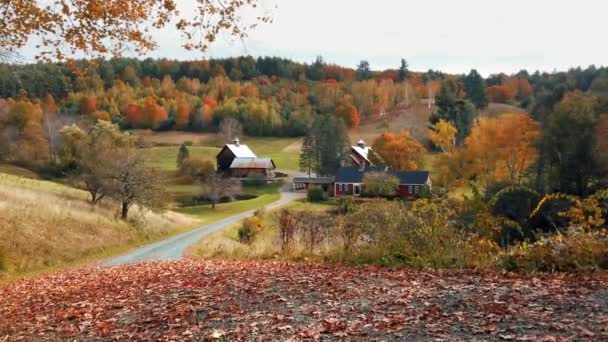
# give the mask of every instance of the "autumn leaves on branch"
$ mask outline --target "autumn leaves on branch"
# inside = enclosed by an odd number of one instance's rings
[[[2,19],[0,23],[0,51],[3,56],[22,48],[31,39],[37,39],[39,54],[37,58],[45,60],[63,60],[70,56],[81,53],[90,58],[119,56],[127,50],[143,54],[156,48],[157,44],[152,35],[155,31],[173,24],[184,40],[183,47],[188,50],[206,51],[210,44],[221,36],[229,36],[242,39],[259,24],[271,22],[270,14],[255,0],[197,0],[195,4],[171,0],[141,0],[137,1],[123,0],[56,0],[50,7],[47,1],[25,0],[0,0],[0,11]],[[254,19],[250,21],[243,19],[242,15],[246,10]]]

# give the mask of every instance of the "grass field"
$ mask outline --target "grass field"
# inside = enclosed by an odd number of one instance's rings
[[[1,173],[18,176],[28,178],[34,179],[38,179],[39,177],[36,173],[24,168],[8,164],[0,164],[0,173]]]
[[[235,214],[259,208],[267,205],[280,199],[279,189],[282,184],[278,183],[261,186],[243,186],[243,192],[244,194],[257,196],[253,199],[217,204],[215,209],[212,209],[210,204],[196,206],[184,207],[176,210],[179,212],[190,215],[199,219],[202,223],[206,224],[214,222]]]
[[[162,214],[134,209],[128,222],[119,219],[117,207],[109,202],[93,207],[87,202],[88,194],[83,191],[52,182],[36,180],[0,173],[0,280],[21,276],[83,262],[122,252],[139,245],[157,240],[188,229],[197,225],[198,220],[188,216],[170,211]]]
[[[300,138],[243,137],[242,144],[247,144],[258,157],[269,157],[273,159],[278,169],[290,171],[298,170],[299,150]],[[177,169],[176,160],[180,144],[186,141],[192,141],[194,133],[183,133],[182,140],[177,132],[163,132],[144,136],[144,140],[148,142],[155,142],[163,141],[162,146],[154,146],[141,149],[145,155],[149,160],[151,165],[155,166],[167,171],[173,171]],[[209,134],[200,134],[200,140],[194,140],[193,145],[188,147],[191,157],[209,160],[215,163],[215,158],[220,150],[220,146],[217,146],[217,139],[209,136]],[[164,134],[169,136],[163,139]]]

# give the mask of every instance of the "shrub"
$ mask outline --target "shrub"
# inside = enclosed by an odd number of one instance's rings
[[[494,215],[499,215],[520,223],[524,222],[533,210],[540,199],[539,194],[533,190],[523,186],[509,186],[497,192],[490,201],[490,206]]]
[[[508,270],[526,271],[531,272],[537,271],[560,272],[587,271],[608,270],[608,236],[602,232],[586,232],[579,228],[570,228],[563,234],[543,237],[532,244],[524,243],[510,251],[503,259],[503,266]]]
[[[240,242],[248,244],[253,242],[258,234],[263,230],[263,222],[260,218],[256,216],[252,216],[243,220],[243,224],[238,231],[238,237]]]
[[[344,215],[353,212],[355,208],[355,202],[354,198],[350,197],[347,197],[339,198],[337,202],[337,209],[338,213]]]
[[[319,187],[312,187],[308,190],[307,197],[308,201],[311,202],[320,202],[324,200],[325,195],[323,189]]]
[[[569,226],[569,219],[560,213],[568,211],[574,204],[576,200],[574,197],[567,195],[557,193],[555,194],[546,195],[537,205],[529,217],[528,223],[529,229],[525,232],[528,236],[532,231],[539,230],[543,232],[553,232],[562,228]]]
[[[364,195],[372,197],[394,197],[399,186],[399,179],[392,175],[387,174],[383,172],[373,172],[369,173],[366,173],[363,178],[364,190]]]
[[[179,170],[180,175],[187,179],[184,181],[195,182],[203,182],[210,178],[215,172],[215,167],[211,161],[193,158],[188,158],[183,160]]]
[[[297,227],[297,222],[296,218],[291,211],[287,209],[283,209],[280,214],[278,223],[279,225],[281,244],[281,249],[284,251],[292,244]]]

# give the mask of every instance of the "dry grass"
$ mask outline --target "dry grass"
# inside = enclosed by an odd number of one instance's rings
[[[356,129],[350,131],[349,135],[352,143],[362,138],[370,145],[376,137],[386,131],[397,132],[404,130],[408,130],[415,138],[424,143],[428,143],[428,132],[430,115],[437,109],[434,105],[429,108],[427,104],[419,103],[407,109],[388,114],[385,118],[379,120],[364,122]],[[496,103],[490,103],[487,108],[480,112],[480,116],[494,116],[505,113],[518,113],[525,112],[522,108],[512,105]]]
[[[480,115],[483,116],[488,116],[493,117],[501,114],[508,113],[524,113],[525,110],[519,107],[507,104],[495,103],[490,103],[487,108],[482,111]]]
[[[0,174],[0,274],[16,276],[80,262],[122,251],[143,243],[161,238],[185,228],[195,225],[197,221],[187,216],[171,212],[160,214],[135,209],[130,222],[120,220],[115,206],[105,205],[93,207],[86,200],[86,193],[54,183],[31,180]]]
[[[264,221],[264,228],[250,245],[239,242],[238,235],[238,230],[241,225],[235,225],[209,235],[202,240],[190,249],[187,253],[191,258],[216,259],[243,260],[272,259],[277,257],[281,253],[281,258],[286,259],[297,259],[306,254],[298,241],[295,241],[289,255],[282,253],[278,227],[277,224],[280,210],[275,210],[265,214]],[[302,200],[288,204],[284,207],[296,211],[324,211],[334,207],[328,204],[309,203]],[[325,246],[324,249],[331,249],[333,246]]]
[[[371,122],[364,122],[356,129],[350,131],[349,135],[352,143],[362,139],[370,145],[376,137],[386,131],[397,132],[404,130],[408,130],[417,139],[421,141],[426,141],[430,115],[437,109],[433,106],[429,109],[428,105],[420,103],[413,106],[405,110],[396,112],[388,115],[383,119]]]

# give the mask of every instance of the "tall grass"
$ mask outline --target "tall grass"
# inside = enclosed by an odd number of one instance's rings
[[[160,214],[139,210],[135,211],[132,219],[128,222],[119,219],[116,206],[106,205],[91,206],[87,201],[85,192],[49,182],[19,179],[0,174],[0,279],[3,274],[20,275],[60,266],[96,256],[106,255],[116,251],[167,235],[179,228],[186,228],[195,224],[194,220],[186,216],[171,212]]]

